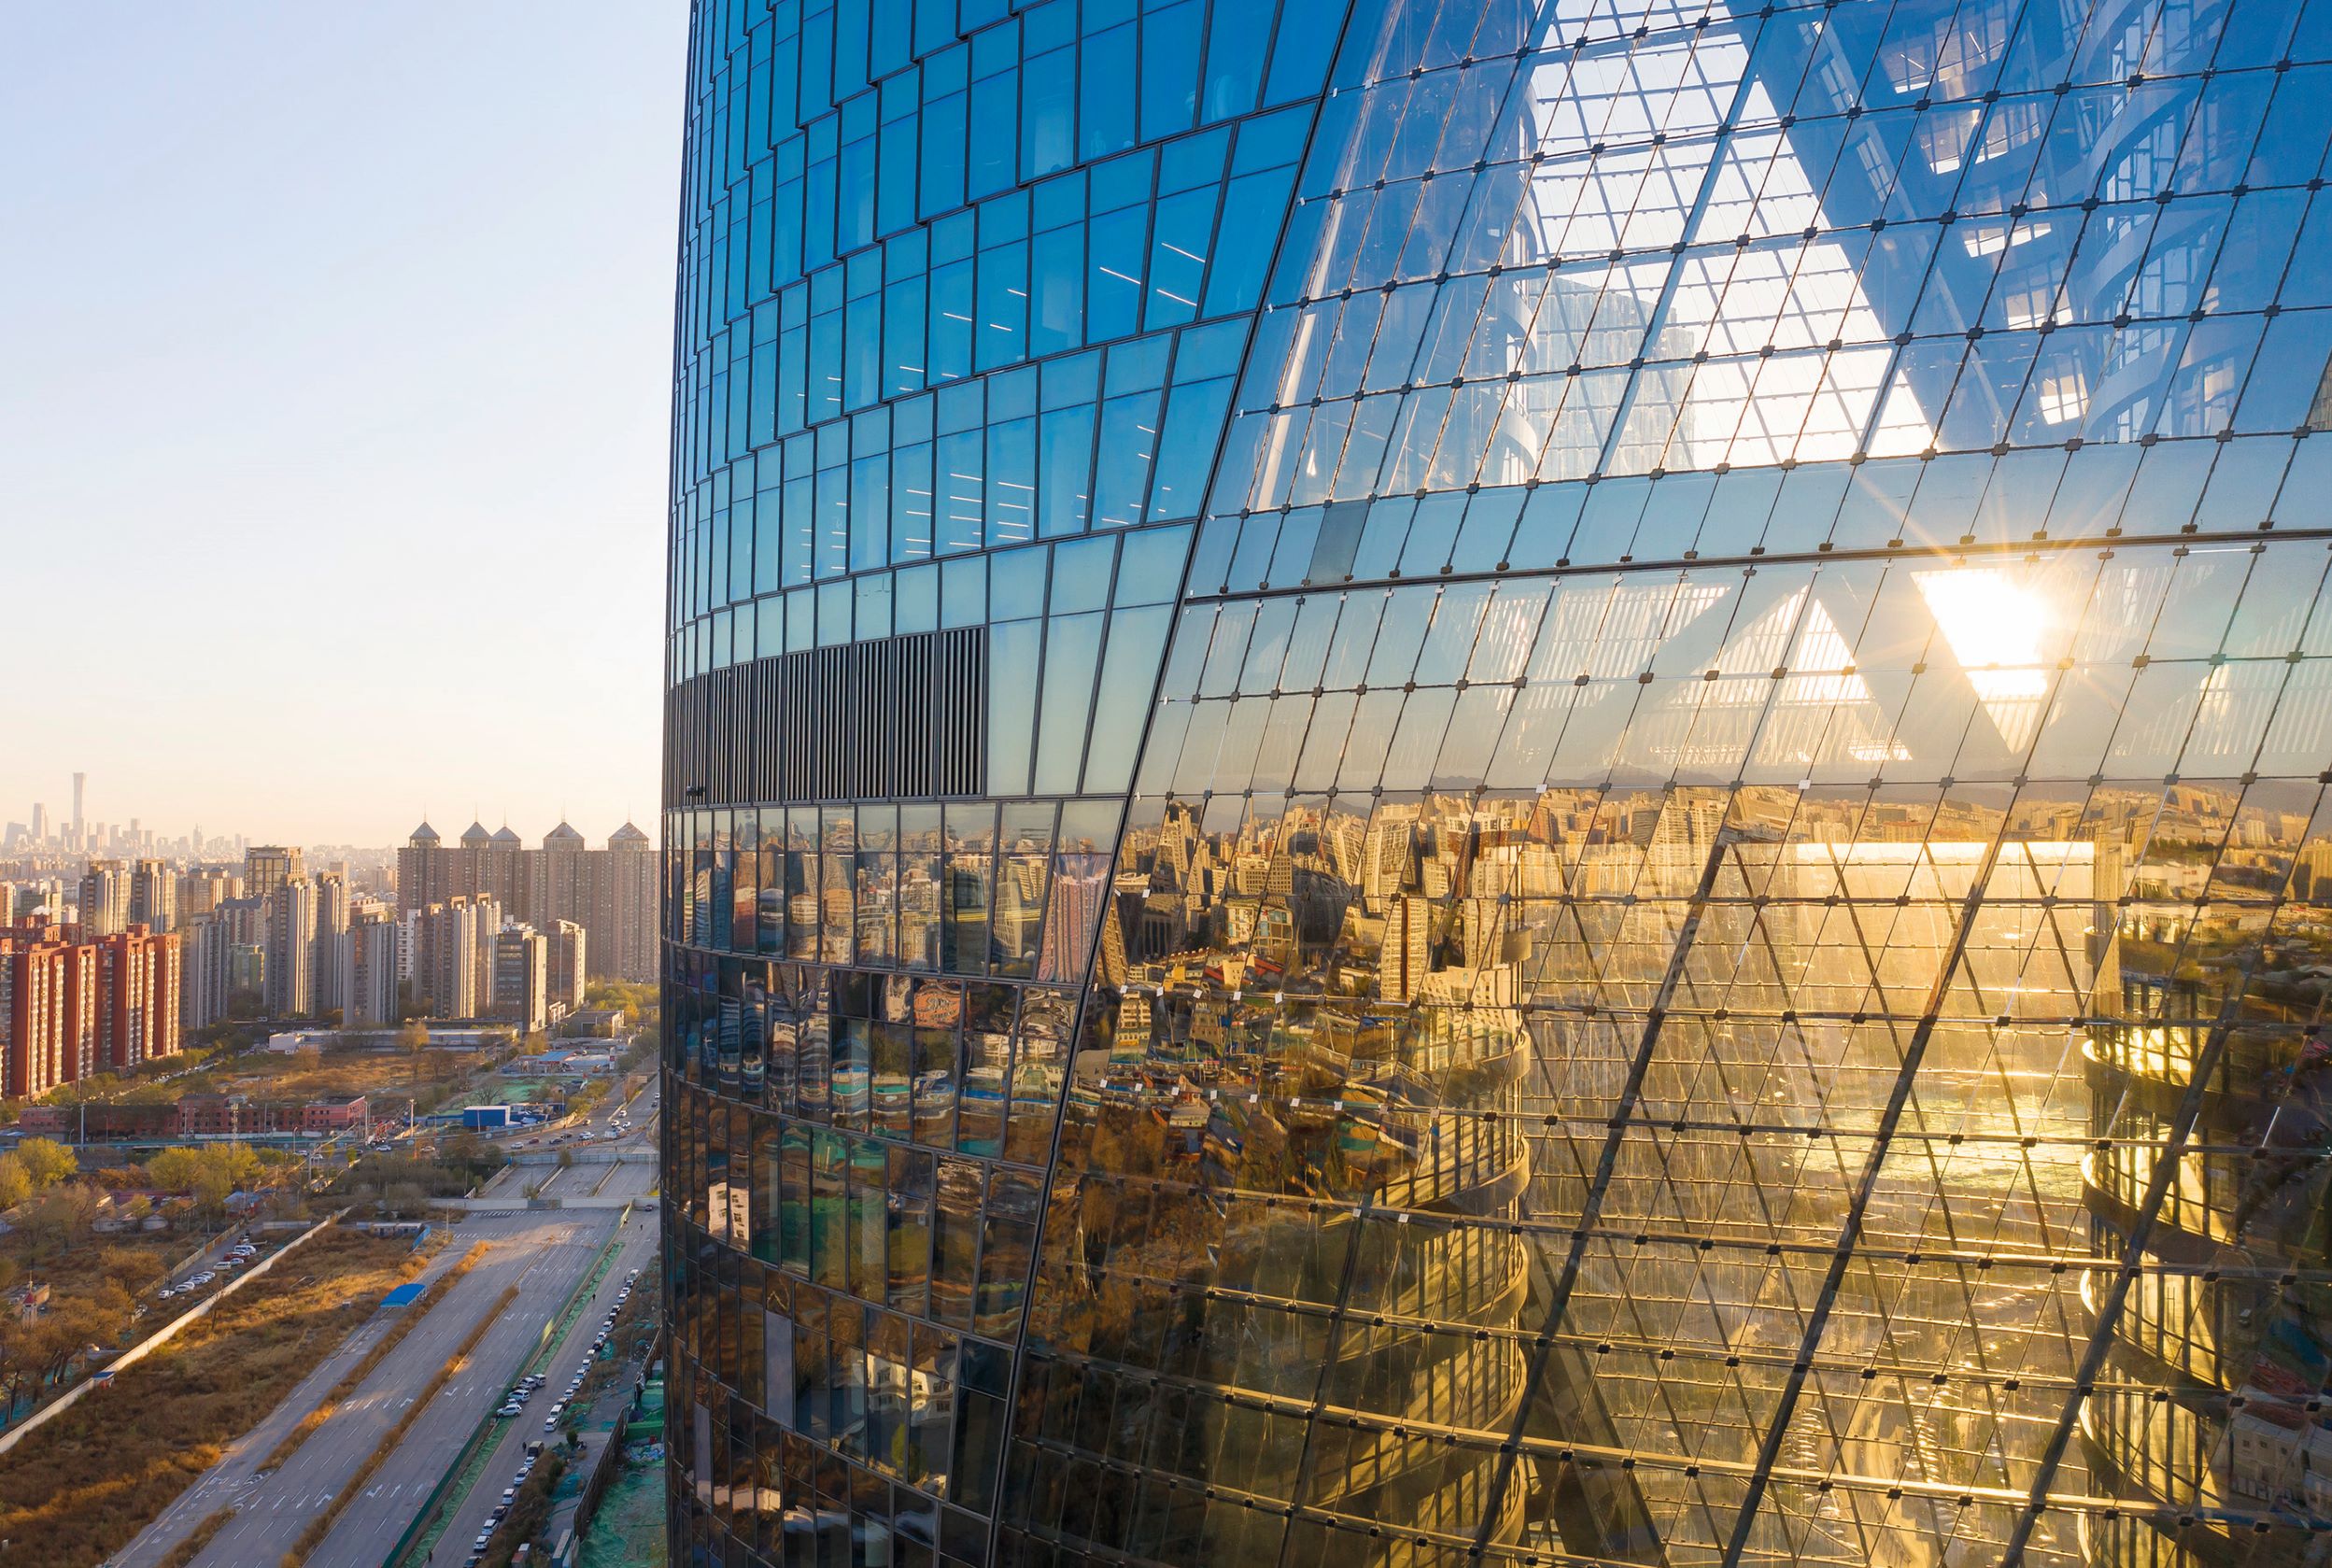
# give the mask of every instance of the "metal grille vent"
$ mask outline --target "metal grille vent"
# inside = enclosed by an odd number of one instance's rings
[[[975,797],[984,794],[984,717],[986,703],[986,629],[985,626],[868,641],[760,658],[690,678],[669,690],[666,702],[665,789],[668,804],[676,808],[723,803],[801,803],[832,800]]]

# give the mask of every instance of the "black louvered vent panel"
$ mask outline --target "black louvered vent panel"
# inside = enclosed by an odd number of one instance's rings
[[[669,691],[666,707],[666,792],[670,805],[976,797],[984,793],[985,627],[869,641],[756,659],[690,679]]]

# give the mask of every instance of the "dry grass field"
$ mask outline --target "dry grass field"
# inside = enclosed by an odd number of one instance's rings
[[[431,1050],[417,1053],[389,1049],[356,1049],[285,1054],[249,1051],[166,1087],[172,1099],[190,1093],[235,1093],[264,1099],[295,1100],[360,1094],[386,1097],[398,1096],[456,1081],[491,1062],[494,1052],[482,1051]]]
[[[0,1538],[7,1539],[10,1568],[92,1568],[125,1544],[216,1460],[224,1446],[265,1416],[394,1287],[420,1266],[408,1243],[336,1230],[318,1237],[156,1354],[119,1375],[112,1387],[89,1396],[0,1458]]]

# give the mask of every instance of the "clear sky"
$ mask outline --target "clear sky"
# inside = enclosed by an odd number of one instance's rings
[[[237,0],[233,5],[0,5],[0,823],[68,808],[72,770],[89,772],[91,818],[299,842],[400,842],[425,807],[449,840],[475,812],[535,840],[563,813],[595,843],[629,814],[654,834],[674,243],[685,48],[686,0]]]

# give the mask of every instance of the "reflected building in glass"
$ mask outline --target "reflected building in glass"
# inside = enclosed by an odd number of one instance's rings
[[[2276,0],[1910,0],[1776,6],[1508,0],[698,0],[680,271],[667,741],[666,1173],[674,1561],[703,1564],[1476,1568],[1476,1564],[2320,1564],[2332,1558],[2332,1053],[2319,1029],[2332,967],[2332,7]]]

